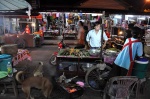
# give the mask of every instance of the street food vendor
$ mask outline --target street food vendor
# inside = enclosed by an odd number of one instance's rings
[[[131,67],[134,65],[132,64],[136,56],[140,57],[141,56],[143,55],[143,47],[142,43],[138,40],[138,37],[140,33],[141,29],[137,27],[134,27],[131,29],[132,37],[127,39],[126,40],[123,47],[121,51],[118,55],[114,62],[114,64],[109,76],[109,78],[116,76],[131,76],[129,75],[128,75],[132,69]]]
[[[101,46],[101,38],[102,30],[100,28],[100,23],[98,20],[96,23],[95,21],[94,28],[95,29],[90,30],[87,35],[86,37],[86,41],[87,41],[90,48],[100,48]],[[103,34],[103,38],[105,42],[104,43],[102,47],[104,48],[105,47],[108,40],[108,38],[106,34],[104,32]]]
[[[25,31],[24,32],[28,34],[32,33],[31,32],[29,26],[30,25],[26,25]]]

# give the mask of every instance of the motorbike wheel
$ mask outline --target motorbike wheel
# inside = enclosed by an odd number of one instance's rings
[[[103,91],[105,87],[105,85],[107,82],[108,78],[107,78],[110,71],[110,69],[109,68],[111,67],[106,67],[104,70],[100,70],[100,68],[95,66],[91,67],[87,72],[85,77],[85,81],[86,83],[92,90],[97,91]]]
[[[55,66],[57,64],[56,61],[56,55],[53,54],[50,58],[49,60],[49,64]]]

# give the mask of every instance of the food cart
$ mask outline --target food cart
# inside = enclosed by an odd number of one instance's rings
[[[96,77],[97,80],[102,82],[106,80],[107,77],[109,72],[111,69],[111,65],[108,66],[108,64],[112,64],[115,59],[117,55],[118,54],[114,51],[111,52],[107,50],[105,51],[103,51],[103,56],[104,57],[100,57],[100,50],[98,53],[96,50],[95,54],[96,53],[95,55],[91,55],[90,50],[82,49],[76,49],[70,48],[72,49],[64,49],[60,50],[60,51],[57,56],[57,69],[58,75],[62,75],[64,73],[67,77],[71,77],[76,76],[85,77],[85,80],[86,82],[92,89],[97,90],[101,90],[101,89],[93,87],[93,85],[91,83],[97,74],[100,77]],[[104,59],[104,63],[102,62],[101,61],[102,58]],[[107,64],[107,65],[105,64],[106,62]]]

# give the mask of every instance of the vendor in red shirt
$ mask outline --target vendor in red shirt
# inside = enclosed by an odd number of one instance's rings
[[[26,25],[25,32],[25,33],[30,34],[31,33],[30,30],[29,25]]]

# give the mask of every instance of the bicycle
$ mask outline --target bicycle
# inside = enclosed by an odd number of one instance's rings
[[[85,77],[85,81],[88,86],[89,87],[93,90],[98,91],[102,91],[103,90],[108,79],[109,72],[111,71],[111,67],[105,64],[105,63],[102,63],[98,64],[94,66],[93,66],[87,70],[86,76]]]
[[[105,54],[105,53],[104,51],[103,59],[101,59],[99,63],[95,65],[88,69],[85,77],[85,81],[88,86],[93,90],[98,91],[103,91],[104,88],[106,83],[107,83],[108,80],[108,76],[112,68],[111,68],[114,61],[117,55],[117,53],[114,55],[110,57],[112,58],[108,61],[106,60],[104,56]]]

